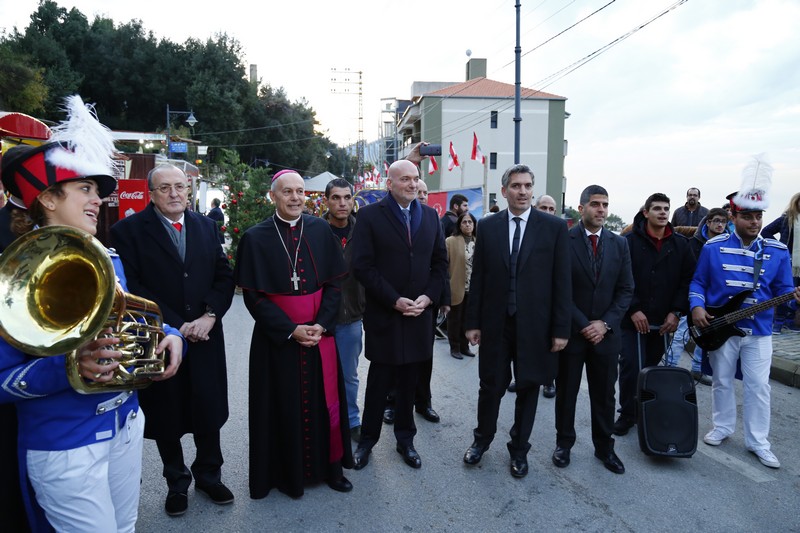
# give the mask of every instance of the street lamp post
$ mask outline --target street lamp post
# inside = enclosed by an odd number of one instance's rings
[[[195,117],[192,110],[188,111],[180,111],[170,110],[168,103],[166,107],[167,132],[166,136],[167,146],[167,160],[170,161],[172,152],[171,149],[171,132],[170,115],[188,115],[186,122],[191,127],[192,127],[199,122]],[[196,195],[196,189],[197,185],[193,176],[191,179],[191,210],[194,212],[197,200]]]
[[[166,110],[166,125],[167,131],[166,135],[167,151],[166,150],[167,160],[171,158],[171,132],[170,115],[188,115],[186,122],[192,127],[199,122],[198,121],[193,114],[193,111],[171,111],[167,103]]]

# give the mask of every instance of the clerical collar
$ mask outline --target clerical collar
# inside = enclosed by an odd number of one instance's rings
[[[302,216],[301,214],[296,220],[290,221],[284,219],[279,215],[277,211],[274,214],[276,218],[280,220],[288,225],[293,228],[301,220]]]

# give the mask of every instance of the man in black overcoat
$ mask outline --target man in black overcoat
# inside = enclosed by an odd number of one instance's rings
[[[123,263],[131,293],[156,301],[166,322],[177,327],[190,343],[180,371],[174,379],[155,383],[140,392],[140,402],[146,416],[145,437],[155,439],[164,465],[163,473],[169,488],[164,510],[172,516],[184,514],[188,506],[187,491],[194,475],[196,488],[205,493],[217,504],[232,503],[234,496],[221,480],[222,453],[220,446],[220,430],[228,418],[227,377],[222,318],[231,305],[234,287],[232,271],[218,239],[218,226],[210,219],[186,209],[189,190],[185,173],[171,165],[159,165],[149,173],[148,182],[152,201],[143,211],[121,220],[111,227],[112,241]],[[185,465],[180,439],[186,433],[193,433],[197,454],[190,471]]]
[[[418,380],[419,363],[431,359],[434,320],[432,314],[439,303],[447,277],[447,257],[442,228],[435,210],[417,201],[419,171],[410,160],[393,162],[389,169],[387,183],[390,194],[377,203],[359,209],[352,242],[353,251],[351,269],[366,291],[366,308],[364,318],[365,342],[365,356],[370,362],[362,421],[361,439],[353,457],[356,470],[366,466],[372,448],[379,440],[386,395],[396,382],[394,431],[397,442],[397,450],[410,467],[421,468],[421,459],[413,444],[416,429],[413,416],[414,391]]]
[[[581,220],[569,232],[572,280],[572,332],[567,346],[560,354],[555,406],[557,438],[552,460],[557,467],[567,467],[570,462],[570,451],[576,441],[575,420],[576,404],[585,364],[590,399],[592,439],[596,456],[611,471],[618,474],[624,473],[624,465],[615,453],[612,433],[614,420],[618,357],[621,347],[621,323],[632,297],[634,289],[630,255],[626,239],[603,228],[608,212],[608,192],[600,185],[591,185],[582,192],[579,205]]]
[[[218,229],[218,233],[217,233],[219,241],[223,245],[225,241],[224,234],[221,229],[224,224],[224,213],[222,212],[220,199],[214,198],[211,203],[212,203],[212,209],[207,213],[207,217],[215,221]]]
[[[527,454],[541,385],[551,383],[557,372],[558,354],[567,344],[570,332],[572,298],[567,227],[564,221],[531,208],[534,174],[526,165],[514,165],[503,173],[501,192],[508,202],[508,209],[481,221],[474,256],[466,323],[467,336],[472,344],[480,344],[479,367],[478,425],[474,430],[474,440],[464,456],[464,462],[471,465],[478,463],[494,438],[500,402],[510,382],[512,363],[517,387],[514,421],[507,446],[511,456],[510,469],[513,477],[524,477],[528,471]]]

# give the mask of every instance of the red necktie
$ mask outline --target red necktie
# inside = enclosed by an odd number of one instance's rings
[[[182,228],[182,224],[179,222],[173,222],[172,225],[180,232]]]
[[[598,247],[597,249],[598,241],[598,236],[596,235],[589,235],[589,238],[591,242],[594,256],[597,257],[598,253]]]

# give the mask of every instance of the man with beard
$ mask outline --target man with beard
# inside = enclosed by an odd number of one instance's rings
[[[342,295],[337,320],[335,338],[345,384],[346,397],[350,431],[352,440],[359,441],[361,426],[357,402],[359,382],[358,375],[358,362],[362,347],[362,321],[365,303],[364,289],[350,272],[342,283]],[[352,246],[348,246],[352,238],[355,221],[353,213],[355,204],[352,185],[341,177],[330,181],[326,186],[324,197],[327,210],[323,217],[329,224],[332,232],[342,247],[345,263],[349,265],[352,254]]]
[[[708,208],[701,206],[699,201],[700,197],[700,192],[698,188],[689,188],[686,194],[687,201],[684,206],[677,208],[673,214],[672,221],[672,226],[699,226],[701,221],[708,215]]]
[[[581,193],[579,205],[581,221],[569,231],[573,290],[572,332],[569,342],[561,354],[557,379],[556,412],[557,446],[552,455],[552,461],[557,467],[564,468],[570,464],[570,452],[576,440],[575,421],[576,404],[585,365],[591,410],[591,431],[595,454],[612,473],[621,474],[626,470],[614,450],[613,430],[618,358],[620,347],[620,326],[633,294],[633,281],[627,240],[603,228],[608,212],[608,193],[602,186],[591,185]]]
[[[743,310],[772,298],[792,293],[795,301],[800,302],[800,287],[793,287],[790,256],[785,244],[761,236],[763,211],[768,207],[767,196],[773,168],[758,157],[743,172],[740,191],[729,196],[735,229],[731,234],[723,234],[709,240],[702,249],[689,294],[693,325],[705,329],[714,318],[707,310],[708,306],[721,306],[744,290],[752,291],[742,303]],[[737,422],[737,407],[734,378],[740,366],[743,380],[742,416],[745,446],[764,465],[771,468],[780,468],[780,462],[772,451],[768,438],[770,427],[770,390],[769,379],[772,360],[772,328],[773,308],[745,317],[735,323],[746,335],[732,335],[717,349],[709,352],[709,362],[712,369],[712,429],[702,439],[709,446],[719,446],[734,433]]]
[[[469,210],[469,203],[467,197],[461,194],[454,194],[450,200],[449,209],[442,217],[441,220],[445,238],[451,236],[456,224],[458,217]]]

